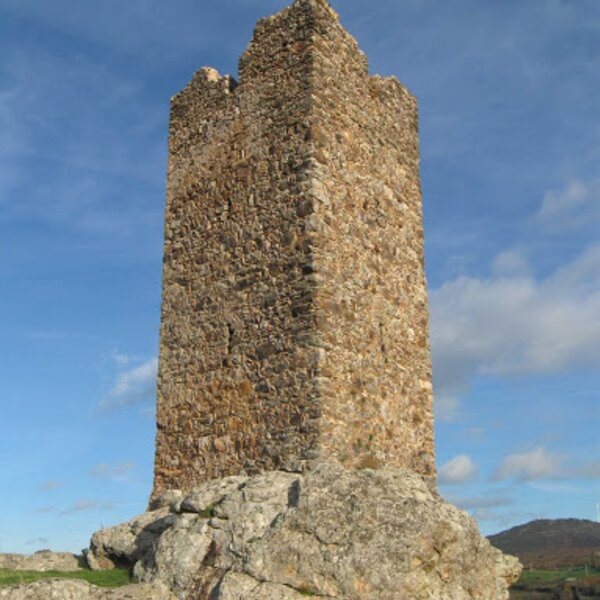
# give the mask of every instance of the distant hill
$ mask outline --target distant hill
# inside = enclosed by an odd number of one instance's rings
[[[489,541],[496,547],[504,552],[518,557],[526,568],[550,568],[567,566],[590,565],[595,551],[600,553],[600,524],[589,520],[569,519],[558,519],[554,520],[536,520],[489,537]]]

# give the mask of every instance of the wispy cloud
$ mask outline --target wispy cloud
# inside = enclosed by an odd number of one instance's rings
[[[110,356],[110,358],[117,366],[122,367],[128,366],[132,362],[133,358],[129,355],[125,353],[117,351],[114,351]]]
[[[545,195],[540,209],[537,215],[537,221],[548,230],[555,233],[568,233],[590,227],[597,228],[600,224],[600,183],[595,182],[591,183],[578,179],[574,179],[565,185],[562,189],[548,191]]]
[[[144,363],[119,374],[113,386],[105,398],[100,405],[100,409],[107,409],[128,406],[154,399],[156,387],[156,381],[158,365],[158,358],[153,358]]]
[[[594,246],[541,281],[525,273],[517,261],[511,258],[517,272],[504,272],[487,278],[461,277],[446,283],[431,293],[432,345],[436,398],[440,415],[450,419],[459,408],[458,398],[468,387],[471,380],[478,375],[506,376],[554,373],[575,368],[597,368],[600,364],[600,246]],[[503,259],[501,263],[506,267],[507,261]]]
[[[56,480],[48,480],[40,483],[39,489],[43,492],[52,492],[64,486],[63,482]]]
[[[109,465],[105,463],[101,463],[93,467],[90,471],[91,476],[114,481],[123,482],[131,480],[135,466],[134,462],[124,462],[113,465]]]
[[[508,506],[514,504],[514,499],[504,495],[486,495],[484,496],[478,496],[459,498],[452,498],[452,502],[461,508],[466,510],[483,508],[487,509]]]
[[[78,512],[95,511],[99,510],[104,511],[112,511],[115,507],[114,503],[96,500],[81,500],[76,502],[70,507],[61,511],[62,514],[69,514]]]
[[[585,494],[589,493],[589,489],[566,482],[562,481],[530,481],[526,483],[530,488],[547,493],[558,494]]]
[[[0,173],[0,221],[30,221],[57,226],[88,235],[129,237],[138,234],[140,228],[160,223],[159,204],[152,201],[159,196],[162,182],[163,140],[159,132],[165,118],[145,100],[139,79],[120,76],[113,69],[82,54],[62,56],[31,44],[11,46],[8,41],[4,50],[6,58],[3,79],[7,88],[0,91],[0,122],[4,137],[0,145],[0,163],[5,165]],[[147,161],[136,160],[141,153]],[[29,177],[33,170],[36,178]]]
[[[442,484],[459,484],[468,482],[474,480],[477,476],[478,470],[472,459],[468,455],[460,454],[442,465],[439,470],[439,482]]]
[[[511,479],[518,481],[531,481],[541,479],[549,479],[562,477],[564,472],[563,470],[564,456],[547,451],[544,447],[540,446],[526,452],[512,454],[506,457],[492,475],[492,480],[497,481]]]
[[[61,515],[68,515],[85,512],[102,511],[111,511],[115,509],[115,504],[111,502],[87,499],[79,500],[68,507],[64,508],[52,507],[41,507],[37,509],[37,512]]]
[[[28,546],[36,546],[38,547],[43,546],[47,546],[49,543],[49,539],[44,537],[39,537],[37,538],[29,539],[24,543]]]
[[[506,508],[515,504],[515,499],[504,494],[486,494],[486,495],[463,497],[448,496],[447,498],[451,503],[468,512],[479,521],[487,521],[499,523],[505,523],[509,522],[517,516],[514,512],[507,513]]]

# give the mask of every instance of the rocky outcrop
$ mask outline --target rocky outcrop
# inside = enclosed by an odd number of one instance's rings
[[[418,474],[403,469],[349,470],[331,463],[322,463],[305,475],[273,472],[251,477],[233,477],[205,483],[184,496],[173,491],[154,501],[153,510],[124,524],[94,534],[87,557],[92,568],[131,564],[137,581],[165,585],[181,600],[294,600],[310,595],[341,600],[500,600],[508,597],[507,587],[519,577],[520,565],[515,558],[505,556],[480,535],[472,517],[443,501]]]
[[[4,588],[0,588],[0,600],[116,600],[178,600],[165,587],[159,584],[155,585],[131,585],[112,590],[99,588],[82,581],[50,579],[33,583],[25,586],[16,586]]]
[[[117,567],[127,567],[135,563],[152,550],[152,546],[159,535],[177,522],[178,517],[170,512],[169,508],[162,508],[141,515],[124,524],[97,532],[92,538],[89,551],[85,556],[89,567],[95,570],[102,570]]]
[[[74,571],[78,570],[82,567],[83,561],[82,557],[70,553],[56,552],[52,552],[48,550],[41,550],[31,555],[13,554],[0,554],[0,569],[21,570],[46,571],[52,570],[61,571]]]

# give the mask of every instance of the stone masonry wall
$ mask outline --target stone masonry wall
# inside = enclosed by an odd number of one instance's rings
[[[424,269],[416,101],[396,80],[368,76],[366,60],[325,0],[297,0],[289,9],[259,22],[250,46],[240,61],[240,84],[205,67],[172,101],[165,234],[154,495],[167,488],[187,489],[204,480],[237,473],[276,469],[300,470],[318,458],[331,458],[350,466],[399,465],[434,476],[431,383]]]
[[[315,39],[314,102],[311,117],[316,163],[310,177],[317,196],[310,224],[318,281],[316,298],[317,326],[322,342],[319,385],[322,409],[321,452],[352,466],[407,466],[423,474],[434,475],[434,452],[431,375],[419,164],[417,100],[394,78],[369,77],[367,61],[354,40],[337,22],[326,27]]]

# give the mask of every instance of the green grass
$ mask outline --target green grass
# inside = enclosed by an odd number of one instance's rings
[[[199,516],[203,518],[210,519],[214,517],[216,513],[216,509],[214,505],[210,504],[212,505],[209,505],[201,511],[199,512]]]
[[[538,583],[548,583],[572,578],[578,580],[590,576],[596,576],[600,575],[600,570],[588,566],[587,573],[585,567],[568,568],[547,570],[525,570],[517,583],[525,584]]]
[[[44,579],[56,578],[84,580],[99,587],[111,588],[118,587],[131,583],[131,578],[128,570],[124,569],[117,569],[105,571],[93,571],[86,569],[78,571],[69,572],[55,571],[18,571],[6,569],[0,569],[0,586],[4,586],[21,584],[25,584]]]
[[[297,590],[302,596],[315,596],[315,592],[311,590],[308,588],[299,588],[301,589]]]

